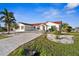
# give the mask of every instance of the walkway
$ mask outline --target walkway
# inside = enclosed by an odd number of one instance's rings
[[[33,33],[29,32],[31,33],[26,33],[14,34],[14,36],[12,37],[7,38],[0,40],[0,55],[5,56],[7,55],[21,45],[27,42],[32,40],[37,37],[41,35],[41,33],[37,33],[31,32]]]

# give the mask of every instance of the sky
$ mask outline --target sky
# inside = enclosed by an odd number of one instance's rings
[[[70,26],[75,27],[79,27],[79,4],[77,3],[0,3],[0,11],[3,11],[5,7],[9,12],[13,12],[17,22],[33,23],[37,23],[49,21],[61,21],[69,24]]]

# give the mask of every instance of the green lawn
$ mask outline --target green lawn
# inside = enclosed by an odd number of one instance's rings
[[[24,44],[15,50],[11,53],[8,55],[14,55],[12,56],[16,55],[14,56],[20,56],[18,55],[23,56],[24,55],[24,51],[23,48],[29,48],[35,50],[37,50],[38,51],[40,56],[79,56],[79,33],[67,33],[70,35],[74,35],[75,39],[74,37],[75,43],[73,44],[66,44],[56,43],[52,41],[49,41],[46,37],[46,35],[43,35],[37,38],[36,39],[25,44]]]
[[[2,35],[4,34],[0,35],[0,40],[8,37],[7,35]]]

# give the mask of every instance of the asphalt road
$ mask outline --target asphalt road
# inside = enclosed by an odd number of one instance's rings
[[[41,35],[41,33],[36,33],[34,32],[30,33],[32,32],[28,33],[23,33],[15,34],[11,37],[0,40],[0,56],[6,56],[18,47],[23,44],[32,40],[37,37]]]

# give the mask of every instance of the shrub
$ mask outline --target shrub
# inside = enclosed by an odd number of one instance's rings
[[[55,35],[60,35],[61,34],[59,30],[58,32],[57,30],[53,32]]]
[[[0,32],[7,31],[6,28],[2,27],[0,27]]]
[[[50,26],[52,27],[48,30],[53,31],[57,30],[56,29],[56,27],[54,26]]]
[[[17,49],[10,54],[8,55],[15,56],[20,56],[24,55],[24,49],[22,48],[18,48],[20,49]]]

